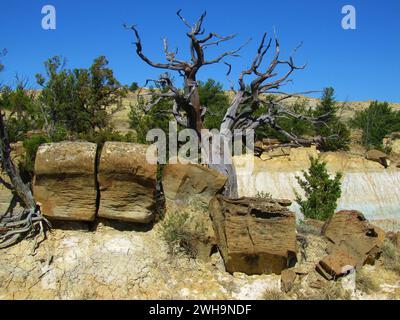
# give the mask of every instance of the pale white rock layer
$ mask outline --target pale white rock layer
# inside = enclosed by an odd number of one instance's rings
[[[294,201],[291,208],[297,214],[298,218],[302,218],[299,205],[295,202],[296,192],[304,196],[295,176],[302,176],[302,170],[307,170],[309,166],[309,156],[319,156],[327,162],[328,171],[332,174],[339,171],[343,172],[342,187],[342,195],[338,202],[338,210],[359,210],[372,222],[388,231],[395,231],[400,230],[400,170],[396,168],[386,169],[378,163],[367,160],[359,156],[353,156],[343,153],[319,153],[313,148],[301,148],[289,150],[289,155],[270,158],[264,156],[264,160],[248,156],[234,157],[234,163],[237,171],[238,179],[239,196],[256,196],[258,192],[265,192],[270,193],[272,197],[289,199]]]

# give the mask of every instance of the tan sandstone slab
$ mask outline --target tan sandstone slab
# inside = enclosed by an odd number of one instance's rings
[[[223,187],[227,179],[224,175],[208,167],[197,164],[186,164],[178,163],[176,164],[169,164],[165,167],[163,175],[163,188],[166,199],[175,203],[176,204],[186,204],[192,201],[200,201],[208,205],[210,201]]]
[[[93,221],[95,217],[97,192],[96,190],[95,173],[96,144],[85,142],[61,142],[41,145],[38,150],[35,162],[35,176],[33,186],[33,190],[36,201],[40,203],[43,214],[50,218],[62,220]]]
[[[149,223],[154,218],[157,165],[149,163],[146,158],[147,145],[119,142],[107,142],[103,147],[100,159],[98,173],[98,180],[100,191],[100,204],[98,213],[99,217],[141,223]]]
[[[231,199],[218,195],[210,201],[210,211],[213,222],[219,248],[224,260],[226,269],[229,273],[240,272],[248,274],[279,274],[296,263],[296,255],[297,251],[295,214],[287,209],[291,201],[281,200],[250,198]]]

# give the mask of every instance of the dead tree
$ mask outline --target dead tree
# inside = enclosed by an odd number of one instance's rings
[[[268,126],[287,137],[291,145],[295,146],[317,144],[323,141],[321,137],[306,139],[296,136],[280,127],[277,120],[282,117],[293,117],[314,122],[322,121],[323,117],[315,119],[293,112],[284,106],[282,102],[295,95],[279,91],[281,87],[290,81],[289,77],[295,70],[304,69],[306,65],[296,66],[291,56],[288,60],[280,60],[280,44],[277,38],[273,39],[264,34],[256,55],[249,68],[241,72],[238,81],[240,86],[236,91],[233,99],[225,115],[220,128],[220,132],[232,131],[236,129],[256,129],[262,126]],[[186,34],[189,39],[190,61],[181,60],[177,56],[178,51],[169,51],[167,38],[163,40],[166,63],[155,63],[144,54],[142,42],[136,25],[125,26],[132,30],[135,36],[136,53],[141,59],[152,67],[177,72],[183,79],[183,90],[177,89],[168,73],[162,74],[158,80],[148,80],[162,85],[168,91],[151,93],[156,99],[145,108],[147,112],[163,99],[173,99],[173,107],[171,111],[179,125],[196,130],[200,139],[203,127],[203,120],[208,108],[201,106],[197,80],[197,73],[202,67],[222,62],[228,66],[228,76],[232,66],[224,60],[228,57],[236,57],[245,44],[234,50],[224,52],[215,58],[207,59],[205,53],[206,48],[213,46],[218,46],[222,43],[233,39],[237,35],[222,36],[213,32],[206,34],[202,26],[206,15],[205,11],[192,26],[178,11],[177,16],[189,30]],[[213,164],[209,165],[229,178],[225,188],[225,194],[232,197],[237,197],[237,182],[235,169],[233,164]],[[271,48],[275,48],[274,57],[267,66],[262,66],[266,54]],[[289,69],[282,74],[276,70],[278,66],[285,66]],[[255,77],[248,86],[245,81],[246,75]],[[275,93],[275,95],[269,95],[267,100],[264,95],[269,93]],[[266,109],[265,113],[258,115],[258,111]]]
[[[11,246],[16,243],[24,237],[34,237],[35,240],[33,249],[35,249],[37,244],[37,240],[39,236],[45,237],[45,228],[50,225],[46,218],[42,216],[40,210],[35,201],[29,185],[24,183],[20,175],[11,158],[11,149],[4,120],[4,114],[0,109],[0,159],[2,172],[6,173],[10,180],[10,184],[2,179],[2,184],[17,196],[24,208],[20,212],[11,214],[8,213],[0,214],[0,249]]]

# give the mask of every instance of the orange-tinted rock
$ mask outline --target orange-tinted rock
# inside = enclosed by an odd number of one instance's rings
[[[381,229],[369,223],[365,218],[361,212],[353,210],[354,211],[340,211],[334,214],[325,224],[321,233],[329,239],[331,243],[328,247],[328,251],[329,255],[322,259],[319,263],[316,268],[326,279],[334,279],[346,275],[352,269],[361,267],[365,264],[373,264],[377,258],[379,258],[381,252],[380,248],[385,238],[385,232]]]
[[[338,247],[330,254],[321,260],[317,266],[317,270],[324,276],[329,279],[335,279],[342,276],[348,274],[351,270],[355,268],[357,264],[357,260],[344,248]]]

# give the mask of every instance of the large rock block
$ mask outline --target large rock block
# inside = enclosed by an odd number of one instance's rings
[[[286,200],[281,200],[250,198],[231,199],[218,195],[210,201],[210,211],[213,222],[219,248],[224,259],[226,270],[231,273],[242,272],[250,275],[257,274],[280,274],[283,270],[293,266],[296,262],[297,247],[296,242],[296,227],[295,214],[286,209],[291,203]]]
[[[224,175],[208,167],[196,164],[184,164],[178,163],[176,164],[169,164],[165,167],[163,175],[163,188],[166,199],[175,203],[176,204],[186,204],[192,201],[199,201],[208,205],[210,201],[223,187],[227,179]]]
[[[52,219],[66,220],[89,221],[94,220],[96,212],[96,203],[97,195],[95,174],[96,144],[85,142],[61,142],[57,143],[45,144],[39,147],[36,157],[35,166],[35,176],[33,186],[33,190],[35,198],[40,203],[43,214]]]
[[[381,251],[380,247],[383,243],[385,238],[385,232],[381,229],[369,223],[361,212],[353,210],[349,211],[344,210],[336,213],[327,221],[322,230],[322,234],[327,237],[331,243],[328,247],[328,251],[329,255],[320,261],[316,269],[328,279],[335,278],[345,275],[349,268],[347,267],[359,268],[366,264],[373,264],[380,255]]]
[[[98,179],[100,191],[100,205],[98,213],[99,217],[141,223],[148,223],[154,218],[157,165],[148,163],[146,156],[147,146],[133,143],[115,142],[107,142],[103,147],[101,154],[98,172]]]

